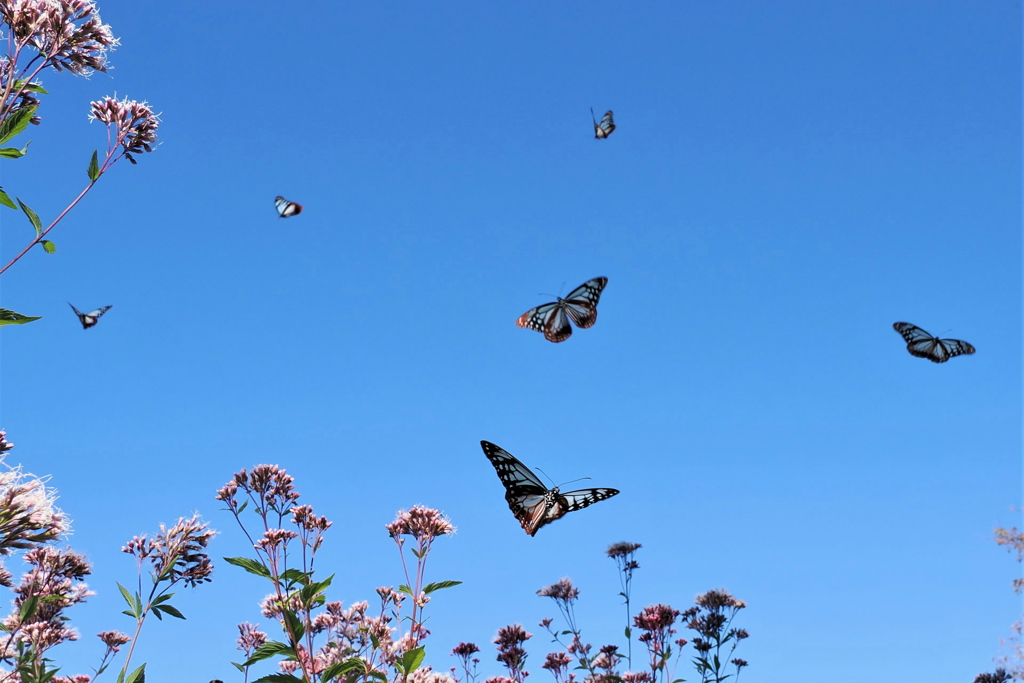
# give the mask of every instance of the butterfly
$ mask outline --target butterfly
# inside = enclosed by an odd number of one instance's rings
[[[569,512],[578,510],[618,494],[618,490],[610,488],[590,488],[561,493],[558,488],[548,489],[532,471],[508,452],[496,445],[487,441],[481,441],[482,449],[495,468],[500,479],[506,490],[505,498],[511,510],[527,534],[534,536],[541,527],[562,517]]]
[[[616,127],[613,121],[613,112],[610,110],[605,113],[600,123],[597,122],[592,108],[591,109],[592,117],[594,125],[596,139],[600,139],[607,138],[614,131]]]
[[[108,310],[112,307],[111,305],[101,307],[90,312],[83,314],[69,302],[69,304],[79,319],[84,329],[87,329],[97,324],[99,318]]]
[[[300,214],[303,208],[302,205],[287,200],[281,196],[277,196],[275,199],[275,205],[280,217],[288,217]]]
[[[565,298],[558,297],[558,301],[539,306],[528,311],[519,317],[516,323],[518,327],[544,332],[545,338],[554,343],[562,342],[571,336],[572,330],[569,319],[582,329],[589,328],[595,324],[597,316],[596,307],[602,291],[607,283],[607,277],[598,277],[588,281],[568,294]]]
[[[907,349],[909,353],[917,357],[925,358],[936,363],[943,363],[955,356],[975,353],[976,349],[970,344],[964,341],[953,339],[941,339],[932,336],[921,328],[905,322],[898,322],[893,324],[894,329],[907,341]]]

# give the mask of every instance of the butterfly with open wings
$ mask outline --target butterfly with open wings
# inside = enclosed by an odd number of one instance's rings
[[[110,305],[99,308],[87,313],[82,313],[69,302],[68,302],[74,312],[78,317],[84,329],[88,329],[97,324],[99,318],[108,310],[112,307]]]
[[[569,512],[578,510],[618,494],[618,490],[610,488],[597,488],[583,489],[561,493],[558,487],[547,489],[538,477],[520,461],[500,447],[487,441],[481,441],[482,449],[494,467],[506,491],[505,497],[511,510],[527,534],[534,536],[541,527],[562,517]]]
[[[924,330],[914,325],[904,322],[898,322],[893,324],[894,329],[906,340],[908,352],[917,357],[925,358],[936,363],[943,363],[956,356],[966,354],[973,354],[977,350],[972,345],[964,341],[953,339],[942,339],[932,336]]]
[[[591,109],[592,116],[595,132],[595,139],[603,139],[609,137],[616,127],[613,121],[613,112],[610,110],[605,113],[599,124],[597,121],[592,108]]]
[[[275,199],[275,206],[281,218],[293,216],[299,214],[303,209],[302,205],[290,201],[281,196],[277,196]]]
[[[565,341],[573,334],[569,319],[582,329],[589,328],[595,324],[597,316],[596,307],[602,292],[608,281],[606,277],[597,277],[585,283],[568,294],[564,299],[559,297],[557,301],[539,306],[528,311],[520,316],[516,323],[518,327],[543,332],[545,338],[554,343]]]

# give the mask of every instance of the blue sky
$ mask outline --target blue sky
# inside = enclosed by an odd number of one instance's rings
[[[86,120],[89,101],[110,94],[148,100],[163,117],[158,151],[114,168],[52,234],[58,254],[31,253],[3,276],[0,305],[43,319],[0,331],[0,418],[27,469],[51,478],[76,526],[70,543],[94,562],[93,598],[73,614],[84,639],[62,649],[65,672],[87,671],[100,653],[93,632],[129,628],[114,581],[131,582],[134,563],[118,550],[127,539],[198,510],[218,528],[214,557],[246,554],[244,539],[212,496],[235,472],[259,463],[278,463],[296,477],[303,501],[334,521],[319,567],[337,573],[332,598],[352,603],[404,578],[385,528],[397,509],[420,503],[443,509],[459,529],[431,555],[430,578],[464,581],[431,602],[427,662],[446,670],[452,645],[471,639],[484,647],[483,673],[499,674],[489,643],[499,626],[520,621],[532,633],[529,667],[540,681],[547,641],[535,624],[555,610],[533,592],[567,575],[581,587],[580,624],[595,644],[615,641],[623,625],[614,565],[602,552],[617,540],[641,542],[633,604],[667,603],[684,610],[698,593],[721,586],[747,602],[744,680],[815,682],[969,680],[985,669],[1022,608],[1009,585],[1020,569],[992,540],[992,527],[1015,524],[1021,498],[1021,11],[1019,3],[780,2],[519,3],[210,3],[159,16],[143,3],[108,1],[99,8],[122,42],[110,71],[87,80],[52,73],[29,155],[2,165],[2,184],[49,221],[78,193],[104,130]],[[231,680],[236,622],[255,621],[266,587],[219,561],[213,583],[175,600],[189,621],[148,625],[136,653],[154,681],[175,680],[185,651],[191,678]],[[586,475],[623,493],[526,537],[506,507],[500,483],[478,445],[491,440],[560,483]],[[521,313],[600,274],[609,278],[597,324],[557,346],[513,324]],[[978,353],[939,366],[910,356],[891,325],[898,320],[973,343]],[[0,254],[6,263],[33,235],[24,217],[2,210]],[[594,141],[589,110],[614,109],[618,129],[608,140]],[[82,331],[66,302],[83,309],[114,305],[95,329]],[[277,219],[276,194],[306,206],[297,218]]]

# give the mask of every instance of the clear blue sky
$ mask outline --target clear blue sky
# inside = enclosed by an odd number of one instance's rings
[[[744,680],[839,683],[970,680],[985,669],[1021,608],[1009,585],[1020,569],[992,540],[992,527],[1015,524],[1021,497],[1021,8],[1018,2],[863,2],[437,3],[186,3],[170,14],[144,3],[107,0],[100,11],[122,41],[109,72],[87,80],[52,73],[28,157],[3,163],[3,187],[51,220],[83,186],[89,154],[105,140],[101,126],[87,123],[88,101],[109,94],[145,99],[164,116],[158,151],[115,168],[53,234],[57,255],[35,251],[3,276],[0,305],[43,319],[3,330],[0,419],[27,470],[50,475],[76,528],[70,543],[95,562],[95,597],[72,613],[83,640],[63,647],[64,674],[87,670],[101,651],[94,632],[130,626],[114,583],[132,581],[133,560],[118,551],[128,538],[198,510],[218,528],[214,557],[246,554],[244,539],[212,496],[240,468],[276,462],[295,476],[304,501],[334,521],[319,567],[337,574],[331,597],[351,604],[404,579],[384,527],[398,509],[422,502],[450,514],[459,532],[435,546],[429,578],[465,581],[430,603],[428,663],[446,670],[452,645],[471,639],[484,647],[483,673],[499,673],[490,642],[499,626],[519,621],[532,633],[529,667],[538,682],[548,644],[535,623],[555,610],[533,592],[567,575],[581,587],[580,624],[597,645],[614,640],[623,628],[614,566],[602,551],[616,540],[641,542],[634,605],[665,602],[684,610],[698,593],[721,586],[747,602]],[[214,583],[175,600],[189,621],[148,625],[137,654],[154,681],[171,681],[184,656],[195,680],[232,679],[236,622],[255,621],[266,587],[218,559]],[[491,440],[559,482],[584,476],[623,493],[526,536],[512,516],[478,441]],[[599,274],[609,277],[597,324],[557,346],[513,324],[520,313]],[[890,325],[898,320],[973,343],[978,353],[940,365],[911,357]],[[0,208],[4,262],[33,236],[24,217]],[[589,109],[614,109],[618,128],[608,140],[594,141]],[[83,309],[114,305],[96,328],[83,331],[65,302]],[[306,206],[300,217],[278,220],[272,202],[279,193]]]

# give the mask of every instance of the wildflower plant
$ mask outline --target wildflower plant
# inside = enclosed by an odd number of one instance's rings
[[[10,0],[0,3],[0,33],[7,43],[6,54],[0,56],[0,158],[16,159],[26,155],[30,141],[20,147],[3,147],[26,130],[30,124],[39,124],[40,96],[48,94],[39,77],[47,69],[87,76],[96,71],[105,72],[107,68],[107,53],[118,45],[110,26],[103,24],[94,0]],[[57,247],[46,236],[89,191],[96,182],[115,163],[123,157],[136,164],[135,156],[152,151],[156,144],[159,118],[144,101],[106,97],[91,103],[91,119],[100,121],[107,127],[107,147],[101,162],[98,150],[93,153],[87,168],[88,184],[55,219],[45,227],[38,214],[19,198],[13,199],[0,187],[0,204],[24,212],[36,234],[24,248],[0,269],[1,275],[36,245],[41,245],[46,253],[55,253]],[[39,318],[0,308],[0,325],[26,323]]]
[[[673,678],[673,671],[688,640],[674,637],[681,624],[698,633],[693,642],[696,653],[692,660],[702,683],[719,683],[737,677],[748,662],[732,656],[739,642],[748,637],[747,631],[732,626],[733,617],[746,605],[723,590],[713,590],[696,597],[696,606],[682,612],[664,604],[649,605],[635,615],[626,610],[633,623],[624,632],[628,643],[634,629],[639,631],[638,640],[648,650],[647,670],[631,671],[631,656],[622,657],[616,644],[603,645],[593,655],[593,645],[584,641],[574,610],[581,592],[567,577],[538,591],[537,595],[553,599],[567,627],[563,630],[553,628],[553,618],[546,618],[539,623],[563,649],[548,653],[541,667],[549,672],[557,683],[577,683],[578,677],[570,668],[581,673],[583,683],[681,683],[684,678]],[[517,624],[500,629],[495,642],[498,647],[498,660],[504,664],[508,675],[489,678],[483,683],[522,683],[529,674],[525,667],[527,654],[523,645],[531,636]],[[641,544],[622,542],[609,547],[605,553],[614,560],[620,572],[621,595],[629,606],[633,570],[639,568],[635,555]],[[474,683],[476,672],[467,667],[468,656],[480,650],[471,643],[463,643],[453,652],[463,663],[466,683]],[[622,661],[627,662],[627,670],[621,671]]]
[[[460,584],[456,581],[425,583],[426,561],[436,538],[454,533],[454,527],[439,511],[420,506],[399,513],[386,529],[400,551],[406,582],[398,587],[377,588],[378,607],[371,612],[369,601],[361,601],[344,608],[341,602],[327,601],[326,593],[335,576],[317,581],[313,567],[331,521],[315,515],[311,506],[296,504],[300,496],[290,475],[275,465],[259,465],[250,472],[242,470],[216,494],[231,512],[256,552],[255,558],[235,557],[224,560],[270,582],[272,592],[262,601],[262,615],[278,623],[283,639],[273,640],[250,624],[240,625],[239,649],[246,658],[233,664],[248,678],[252,665],[278,656],[279,672],[257,680],[278,683],[285,681],[367,683],[371,681],[408,681],[412,683],[454,683],[449,675],[436,673],[423,664],[425,654],[424,641],[430,632],[424,626],[424,610],[434,591]],[[240,515],[251,506],[258,520],[259,531],[249,531]],[[417,562],[413,568],[406,561],[405,550],[408,539],[413,541],[408,549]],[[408,616],[402,615],[405,605],[410,604]]]

